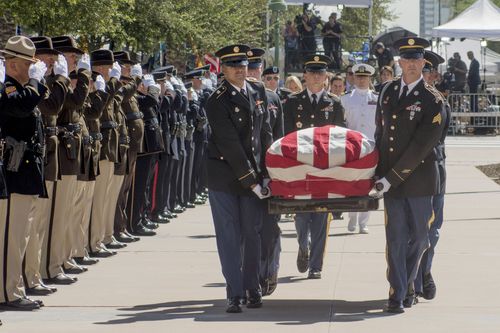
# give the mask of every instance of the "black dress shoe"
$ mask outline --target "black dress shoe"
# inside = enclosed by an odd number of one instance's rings
[[[88,257],[73,257],[74,261],[79,265],[87,265],[85,266],[97,264],[99,261],[100,260]]]
[[[123,248],[127,246],[127,244],[123,243],[118,241],[113,237],[111,242],[106,244],[105,243],[106,248],[111,249],[119,249]]]
[[[435,298],[436,294],[436,286],[432,276],[430,272],[426,274],[425,274],[423,278],[423,290],[422,297],[427,300],[431,300]]]
[[[25,289],[26,295],[35,296],[45,296],[54,293],[51,288],[47,287],[44,287],[40,285],[38,285],[32,288],[27,288]]]
[[[28,299],[22,298],[14,301],[8,302],[0,303],[0,308],[1,310],[12,311],[30,311],[35,310],[40,308],[40,306],[38,303]]]
[[[196,206],[195,204],[191,202],[187,202],[186,204],[186,208],[195,208]]]
[[[45,280],[44,281],[44,282],[49,284],[66,285],[72,284],[76,282],[77,282],[78,279],[75,277],[70,277],[62,273],[61,273],[52,278]]]
[[[262,296],[261,292],[257,290],[254,290],[250,291],[249,289],[247,296],[247,308],[258,308],[262,307],[263,303],[262,300]]]
[[[90,252],[89,255],[93,258],[107,258],[117,254],[117,252],[102,248],[97,251],[93,252]]]
[[[65,268],[63,266],[63,270],[65,274],[81,274],[88,271],[88,268],[84,267],[77,266],[79,267],[75,267]]]
[[[168,210],[165,210],[163,213],[163,215],[167,217],[169,219],[177,218],[177,214],[174,213]]]
[[[308,275],[308,279],[321,279],[321,271],[317,270],[310,270]]]
[[[40,284],[40,285],[45,288],[49,288],[53,293],[57,292],[57,288],[55,287],[48,286],[43,283]]]
[[[154,214],[150,219],[153,223],[166,224],[170,222],[170,220],[168,218],[161,214]]]
[[[144,220],[142,221],[142,225],[144,225],[144,227],[152,230],[155,230],[159,228],[159,225],[156,223],[148,219],[149,220]]]
[[[134,231],[135,236],[136,235],[143,236],[155,236],[156,234],[156,232],[150,229],[143,226],[142,226],[138,228]]]
[[[36,300],[26,297],[23,298],[29,301],[34,302],[40,306],[38,307],[43,307],[45,306],[42,300]]]
[[[123,232],[119,232],[121,233],[115,233],[114,236],[115,240],[121,243],[123,243],[125,244],[134,242],[134,239],[128,236]]]
[[[179,205],[178,205],[174,207],[173,212],[177,214],[180,214],[184,212],[184,209]]]
[[[135,236],[131,234],[128,230],[124,230],[123,233],[127,236],[133,239],[134,241],[135,242],[140,240],[140,237]]]
[[[392,313],[397,313],[397,314],[405,312],[402,302],[391,299],[389,299],[385,309],[385,312]]]
[[[309,268],[309,255],[307,250],[302,250],[299,246],[299,249],[297,259],[297,267],[299,272],[301,273],[305,273]]]
[[[229,299],[228,304],[226,310],[227,313],[241,313],[242,311],[240,303],[240,297],[233,297]]]

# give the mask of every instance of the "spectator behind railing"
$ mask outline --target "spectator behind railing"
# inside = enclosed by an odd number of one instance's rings
[[[289,70],[296,70],[300,68],[300,63],[298,55],[299,35],[297,29],[295,25],[292,21],[287,21],[284,29],[283,30],[283,35],[285,43],[285,67]]]
[[[292,91],[292,93],[294,93],[301,92],[303,89],[301,82],[298,77],[292,75],[287,78],[285,82],[285,88],[286,88]]]
[[[317,47],[315,37],[315,32],[317,24],[317,20],[312,14],[307,11],[304,11],[303,15],[300,15],[295,18],[297,26],[297,29],[299,33],[301,42],[302,58],[304,58],[304,55],[315,52]]]

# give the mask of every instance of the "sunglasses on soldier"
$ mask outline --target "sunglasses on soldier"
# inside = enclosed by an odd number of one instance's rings
[[[279,77],[277,76],[266,76],[266,81],[272,81],[270,80],[278,81],[279,79]]]

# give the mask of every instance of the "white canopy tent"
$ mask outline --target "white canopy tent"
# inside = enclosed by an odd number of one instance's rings
[[[498,40],[500,37],[500,9],[488,0],[479,0],[472,5],[454,19],[440,26],[433,28],[433,37],[467,38],[474,39]]]
[[[317,5],[343,5],[347,7],[371,7],[372,5],[373,0],[315,0],[311,1],[297,0],[286,0],[287,5],[288,4],[302,4],[305,2],[309,2],[313,3]]]

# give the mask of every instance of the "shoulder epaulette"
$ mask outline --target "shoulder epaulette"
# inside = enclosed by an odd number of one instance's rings
[[[436,100],[436,103],[443,102],[444,102],[444,98],[442,94],[433,86],[428,84],[429,83],[424,83],[424,87],[430,92],[433,94]]]
[[[210,96],[210,98],[214,96],[217,98],[215,99],[217,99],[224,94],[227,89],[225,85],[221,85],[220,87],[213,92]]]

